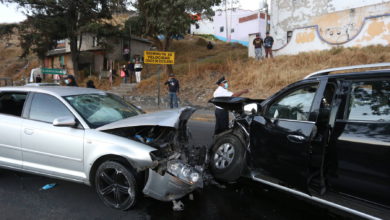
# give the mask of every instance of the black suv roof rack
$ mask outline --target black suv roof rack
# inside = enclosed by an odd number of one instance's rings
[[[352,66],[348,66],[332,68],[326,69],[311,73],[312,74],[310,74],[303,78],[306,79],[311,78],[313,77],[327,75],[332,72],[342,71],[346,70],[350,70],[366,68],[373,68],[386,67],[390,67],[390,63],[375,63],[373,64],[358,65]]]

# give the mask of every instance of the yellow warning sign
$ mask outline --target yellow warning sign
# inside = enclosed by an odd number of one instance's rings
[[[174,52],[156,51],[144,51],[144,63],[149,64],[174,64],[175,57],[175,53]]]

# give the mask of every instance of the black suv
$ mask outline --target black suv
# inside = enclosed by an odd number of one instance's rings
[[[380,70],[334,74],[330,72],[349,71],[356,69],[390,67],[390,63],[380,63],[336,68],[319,71],[309,75],[303,80],[292,84],[265,100],[254,100],[246,98],[232,97],[213,98],[210,102],[233,112],[235,118],[231,122],[229,130],[215,136],[211,156],[211,169],[215,177],[220,180],[230,182],[242,176],[246,176],[263,183],[318,202],[338,208],[366,218],[390,218],[389,212],[390,206],[390,70]]]

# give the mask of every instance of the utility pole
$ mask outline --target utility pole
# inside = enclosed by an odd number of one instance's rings
[[[225,28],[226,30],[225,29],[226,33],[226,41],[228,41],[228,24],[227,9],[227,0],[224,0],[225,8],[225,20],[226,24]]]

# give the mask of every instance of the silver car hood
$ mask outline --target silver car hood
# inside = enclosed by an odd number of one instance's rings
[[[184,122],[188,120],[196,109],[191,107],[182,107],[184,108],[177,109],[167,110],[140,115],[128,118],[111,123],[105,125],[95,129],[101,131],[122,128],[126,127],[147,126],[155,126],[172,127],[178,129],[180,125],[180,121]]]

